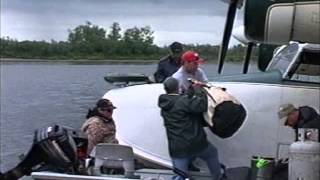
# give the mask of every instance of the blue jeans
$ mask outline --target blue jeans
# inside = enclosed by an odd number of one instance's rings
[[[220,164],[217,150],[213,145],[209,143],[208,147],[202,151],[198,153],[193,156],[182,158],[171,157],[174,169],[176,169],[179,171],[176,176],[173,177],[173,180],[183,180],[186,178],[182,176],[185,175],[189,176],[188,175],[188,167],[190,163],[191,163],[193,159],[198,157],[206,162],[209,169],[212,177],[213,177],[213,180],[217,180],[220,178],[221,174]]]

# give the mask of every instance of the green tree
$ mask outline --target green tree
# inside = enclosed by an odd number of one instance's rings
[[[51,59],[80,59],[146,59],[158,59],[168,52],[168,47],[159,47],[153,43],[154,39],[153,32],[149,26],[143,27],[142,28],[136,27],[130,28],[125,30],[123,35],[120,34],[121,30],[119,23],[114,22],[110,28],[110,33],[106,35],[106,30],[88,21],[84,25],[80,25],[69,31],[68,41],[62,41],[58,42],[52,39],[50,42],[42,41],[19,41],[5,37],[0,38],[0,56],[4,58],[28,58]],[[215,46],[208,44],[185,44],[185,50],[196,50],[201,56],[201,57],[209,61],[213,61],[217,60],[219,50],[219,46]],[[246,47],[241,45],[236,45],[228,50],[226,61],[243,61],[245,53]],[[254,48],[251,59],[256,60],[258,52]]]
[[[140,28],[136,27],[127,29],[124,33],[124,35],[123,39],[125,50],[124,48],[124,53],[127,54],[151,54],[153,49],[152,47],[153,45],[153,41],[154,37],[153,36],[153,32],[149,26],[144,27]]]
[[[79,53],[83,55],[88,55],[92,54],[96,52],[98,53],[102,52],[103,43],[106,39],[105,34],[106,36],[106,31],[102,28],[96,25],[93,25],[91,22],[87,21],[85,25],[81,25],[72,30],[69,30],[69,34],[68,41],[71,45],[73,53],[74,52]]]
[[[153,33],[154,33],[149,26],[147,26],[145,27],[140,28],[136,27],[127,29],[124,34],[123,40],[126,42],[133,42],[142,43],[146,44],[151,45],[153,44],[154,36],[153,38]]]
[[[121,28],[119,24],[120,23],[114,22],[110,28],[111,30],[109,34],[108,33],[108,38],[109,40],[118,41],[121,39],[121,33],[120,35]]]

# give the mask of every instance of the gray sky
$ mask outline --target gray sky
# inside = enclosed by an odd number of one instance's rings
[[[216,44],[220,43],[227,11],[227,4],[217,0],[1,0],[1,37],[8,36],[20,40],[51,40],[49,39],[67,41],[68,29],[72,29],[79,25],[89,21],[96,25],[108,30],[110,26],[113,22],[118,22],[123,30],[135,26],[141,27],[149,25],[154,32],[156,45],[165,45],[169,44],[173,41],[179,41],[183,43]],[[236,22],[235,27],[243,23],[240,16]],[[233,44],[237,42],[233,41]]]

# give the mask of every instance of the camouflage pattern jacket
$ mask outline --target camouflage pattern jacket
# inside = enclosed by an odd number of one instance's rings
[[[113,143],[118,144],[118,141],[115,136],[116,132],[116,127],[113,119],[106,119],[98,116],[94,116],[85,121],[81,129],[83,132],[87,134],[88,138],[88,147],[87,151],[89,155],[90,153],[94,147],[96,145],[100,143]]]

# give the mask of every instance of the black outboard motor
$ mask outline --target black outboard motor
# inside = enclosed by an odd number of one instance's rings
[[[39,130],[35,130],[34,141],[32,147],[22,161],[14,168],[3,174],[0,174],[0,180],[11,180],[18,179],[25,175],[30,175],[32,171],[35,171],[40,168],[46,166],[51,166],[68,173],[75,173],[79,164],[79,161],[77,153],[77,143],[82,142],[82,146],[87,144],[87,140],[85,139],[80,140],[70,134],[66,128],[56,125]]]

